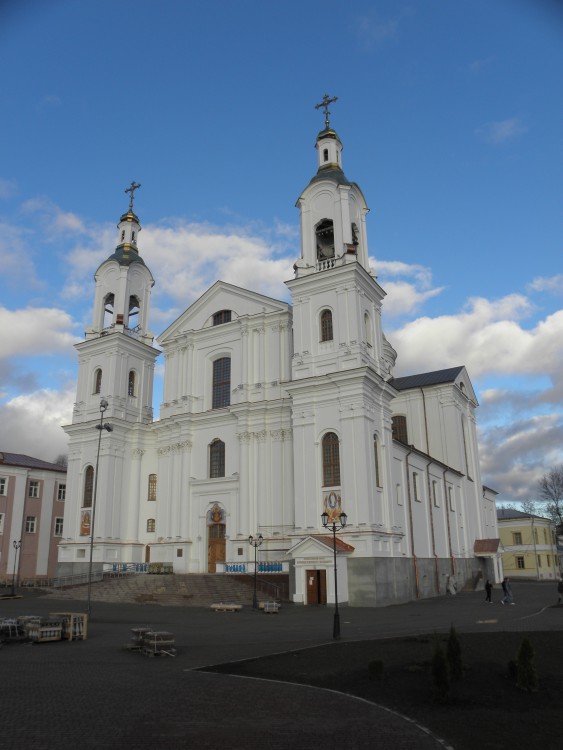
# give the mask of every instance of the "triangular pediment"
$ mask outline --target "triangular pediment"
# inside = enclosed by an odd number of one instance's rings
[[[217,281],[185,311],[162,333],[157,338],[158,343],[162,344],[180,335],[199,330],[213,326],[213,314],[223,310],[231,310],[233,322],[241,318],[278,313],[282,314],[290,312],[290,305],[258,293],[232,285],[222,281]]]
[[[323,558],[334,553],[333,540],[332,536],[327,534],[326,536],[322,535],[309,535],[300,540],[288,550],[287,555],[296,558],[309,557],[313,558],[316,557]],[[337,554],[348,554],[354,551],[355,548],[336,537],[336,550]]]

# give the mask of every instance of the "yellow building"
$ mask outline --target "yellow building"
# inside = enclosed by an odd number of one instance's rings
[[[556,580],[559,576],[559,572],[554,522],[549,519],[508,508],[498,508],[497,513],[498,530],[501,542],[502,559],[505,576],[515,579]]]

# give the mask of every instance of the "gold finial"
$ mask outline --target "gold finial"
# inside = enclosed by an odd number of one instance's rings
[[[338,97],[329,98],[329,94],[325,94],[321,103],[315,105],[315,109],[324,108],[325,120],[325,125],[327,129],[330,127],[329,117],[330,113],[328,109],[328,105],[336,101],[337,101]]]
[[[130,199],[129,210],[131,213],[133,210],[134,191],[142,186],[139,184],[135,183],[135,181],[132,181],[130,187],[126,188],[124,192],[132,194],[130,195]]]

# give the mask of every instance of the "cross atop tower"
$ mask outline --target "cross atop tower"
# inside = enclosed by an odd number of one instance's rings
[[[330,126],[329,118],[330,112],[328,109],[329,104],[333,103],[333,102],[337,101],[338,97],[329,98],[329,94],[325,94],[322,102],[315,105],[315,109],[324,108],[325,120],[325,125],[328,130]]]
[[[142,186],[139,184],[134,182],[136,181],[132,181],[130,187],[126,188],[124,192],[129,193],[130,193],[130,198],[129,211],[133,212],[134,191]]]

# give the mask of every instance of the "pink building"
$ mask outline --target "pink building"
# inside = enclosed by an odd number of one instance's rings
[[[16,579],[21,582],[27,579],[53,577],[56,573],[58,543],[62,539],[63,529],[64,503],[66,492],[66,467],[19,454],[0,452],[0,581],[11,584],[15,571]]]

